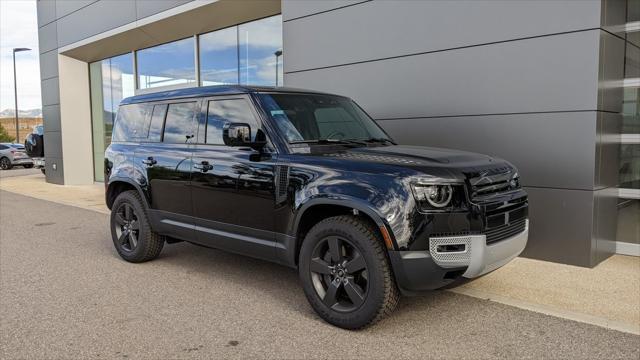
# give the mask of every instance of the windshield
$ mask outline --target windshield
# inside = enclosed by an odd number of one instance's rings
[[[391,141],[385,133],[363,110],[350,99],[338,96],[311,94],[261,94],[260,96],[267,112],[289,143],[309,143],[325,141],[371,140],[382,141]]]

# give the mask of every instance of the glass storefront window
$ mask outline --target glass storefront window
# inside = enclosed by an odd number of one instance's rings
[[[96,181],[103,181],[104,167],[104,150],[110,145],[113,125],[119,104],[124,98],[134,95],[134,85],[133,60],[131,52],[123,55],[96,62],[90,64],[90,74],[93,144],[94,166],[94,176]]]
[[[640,245],[640,201],[638,197],[640,190],[640,63],[640,33],[635,26],[627,26],[628,31],[625,35],[626,42],[623,97],[620,153],[619,186],[622,194],[618,200],[618,216],[617,241]],[[627,24],[640,20],[640,1],[628,1],[627,16]]]
[[[279,15],[243,24],[238,26],[239,51],[240,63],[240,84],[275,86],[283,85],[282,21],[282,17]]]
[[[227,84],[236,84],[239,82],[238,73],[238,39],[237,26],[220,30],[205,34],[199,36],[200,58],[199,57],[201,83],[203,86]]]
[[[137,51],[137,64],[138,70],[139,88],[142,89],[165,86],[171,86],[187,84],[191,84],[195,85],[195,51],[193,38],[187,38],[185,39]]]

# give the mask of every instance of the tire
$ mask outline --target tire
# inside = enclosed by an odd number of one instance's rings
[[[9,158],[5,157],[1,157],[3,158],[0,158],[0,169],[3,170],[10,170],[13,166]]]
[[[27,164],[22,166],[26,169],[30,169],[34,167],[34,165],[32,164]]]
[[[110,223],[112,238],[116,250],[121,257],[128,262],[137,263],[149,261],[155,259],[160,253],[164,244],[164,237],[152,231],[142,200],[138,192],[133,190],[120,193],[115,200],[113,204],[110,219]]]
[[[45,168],[40,168],[40,169],[42,173],[42,174],[46,175],[46,173]]]
[[[400,295],[393,276],[382,238],[376,228],[367,222],[354,216],[336,216],[324,220],[315,225],[307,234],[301,248],[299,258],[299,274],[305,294],[312,307],[322,319],[333,325],[346,329],[358,329],[374,324],[393,311],[397,306]]]

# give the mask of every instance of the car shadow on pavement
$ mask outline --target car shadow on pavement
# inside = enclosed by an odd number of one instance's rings
[[[183,242],[176,244],[166,245],[157,261],[178,268],[187,275],[200,277],[212,282],[223,282],[222,286],[235,287],[249,287],[260,292],[272,305],[282,309],[288,313],[293,310],[307,319],[311,319],[327,326],[331,326],[318,317],[308,303],[299,280],[297,270],[265,261]],[[399,316],[405,324],[417,313],[427,312],[436,302],[442,303],[445,299],[456,295],[439,291],[423,293],[419,296],[402,297],[397,309],[392,316],[365,331],[383,331],[390,326],[397,322],[388,320]]]

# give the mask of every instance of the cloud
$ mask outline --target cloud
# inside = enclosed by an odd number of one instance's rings
[[[35,0],[0,0],[0,110],[14,107],[13,69],[12,52],[13,47],[27,47],[33,50],[16,54],[16,70],[18,74],[18,105],[20,109],[41,108],[38,38],[37,11]]]

